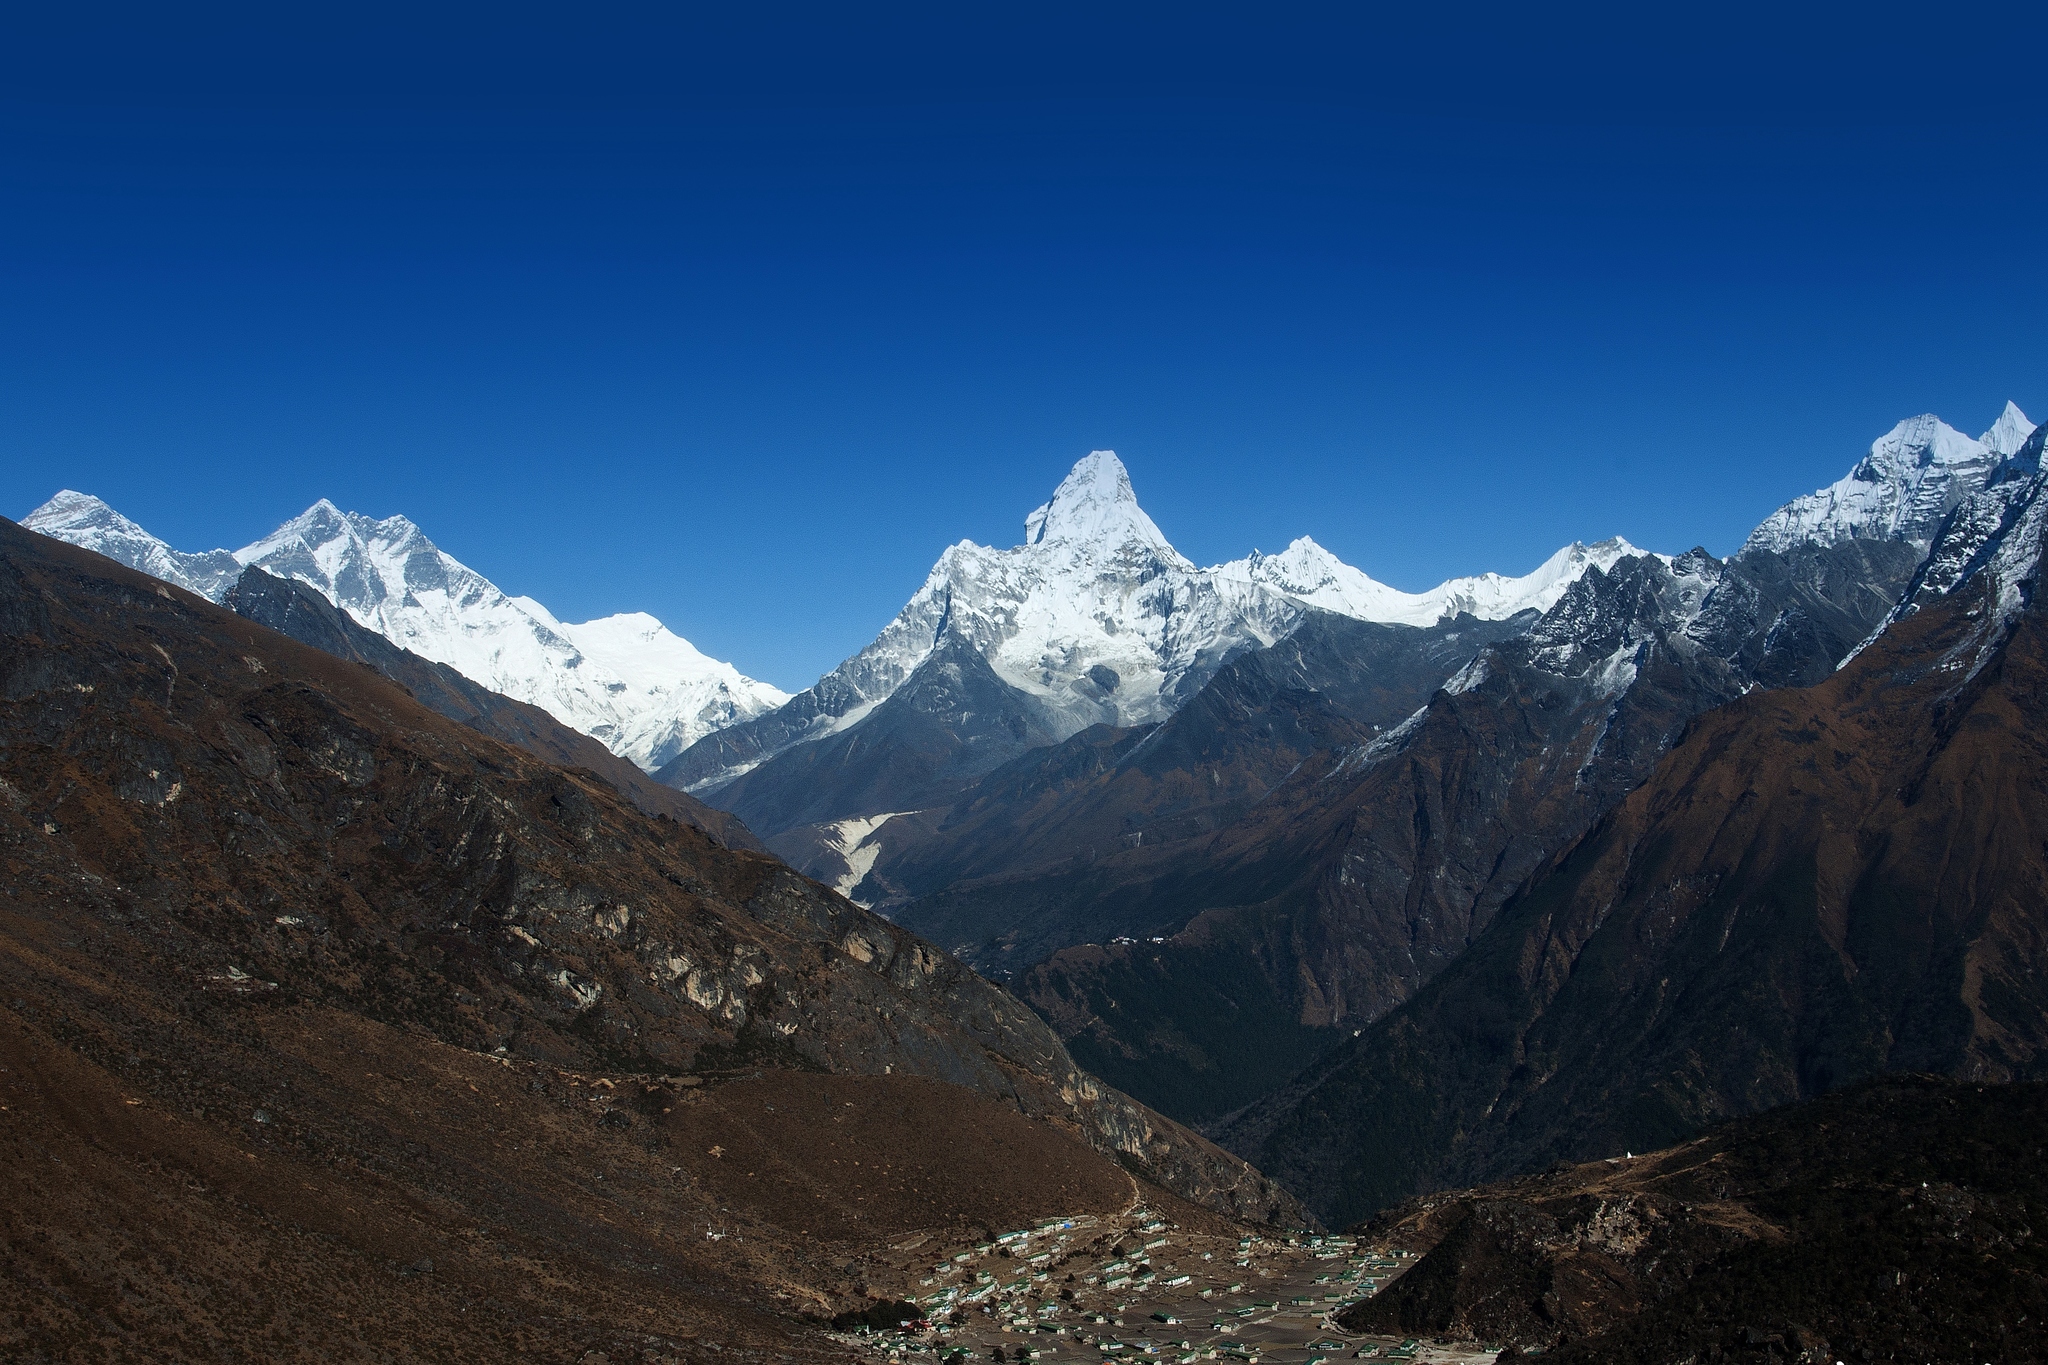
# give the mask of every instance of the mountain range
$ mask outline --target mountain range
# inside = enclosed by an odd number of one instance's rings
[[[27,528],[97,552],[220,603],[248,566],[310,585],[361,626],[428,660],[448,665],[488,689],[537,706],[645,769],[656,768],[708,732],[783,705],[786,694],[707,657],[645,613],[627,613],[581,623],[562,623],[533,599],[512,597],[434,545],[412,522],[401,516],[377,519],[342,511],[324,499],[242,550],[187,553],[175,550],[96,498],[66,490],[22,519]]]
[[[846,1360],[847,1348],[818,1329],[931,1263],[1051,1218],[1113,1220],[1150,1207],[1184,1223],[1302,1225],[1300,1205],[1236,1158],[1085,1074],[1031,1011],[936,948],[789,869],[640,803],[602,773],[554,761],[490,734],[523,704],[464,692],[431,662],[398,652],[304,586],[243,567],[221,606],[94,554],[0,521],[0,1021],[1,1354],[10,1359],[390,1358],[600,1360]],[[261,623],[263,616],[325,641],[317,648]]]
[[[606,779],[645,811],[673,792],[678,818],[741,850],[757,845],[998,982],[1037,1013],[1079,1067],[1272,1171],[1325,1219],[1348,1220],[1425,1188],[1510,1175],[1534,1162],[1679,1139],[1707,1123],[1900,1067],[2032,1076],[2037,1001],[2026,989],[2026,916],[1956,923],[1894,908],[1898,933],[1848,942],[1826,917],[1816,930],[1863,984],[1761,987],[1757,954],[1820,952],[1777,937],[1742,961],[1670,960],[1656,990],[1698,980],[1683,1009],[1599,994],[1592,962],[1624,961],[1627,992],[1671,949],[1648,927],[1683,886],[1778,887],[1799,882],[1799,856],[1907,887],[1937,874],[1876,846],[1963,838],[1958,874],[2026,883],[2032,864],[1981,862],[2011,841],[1976,831],[1975,775],[1945,787],[1941,834],[1881,807],[1881,791],[1919,791],[1919,762],[2024,763],[2029,713],[2024,688],[1983,712],[1983,690],[2028,668],[2040,433],[2013,405],[1978,439],[1927,415],[1898,423],[1833,485],[1785,504],[1732,555],[1646,553],[1620,539],[1566,547],[1528,576],[1458,578],[1420,595],[1394,591],[1307,541],[1204,569],[1179,554],[1140,506],[1122,462],[1100,450],[1078,462],[1008,550],[958,542],[872,644],[791,698],[712,663],[644,616],[567,625],[449,560],[402,518],[374,522],[322,504],[242,552],[181,555],[91,498],[62,493],[26,523],[198,592],[436,698],[462,690],[377,653],[376,638],[538,707],[640,766]],[[1793,844],[1736,877],[1714,840],[1745,830]],[[1657,814],[1712,790],[1741,798],[1697,831]],[[1804,776],[1829,725],[1859,727],[1818,786]],[[1985,751],[1941,728],[1957,715],[2010,739]],[[1888,1019],[1869,991],[1904,991],[1932,1014]],[[470,726],[496,710],[473,699],[429,704]],[[1836,827],[1864,830],[1854,854],[1813,852]],[[1752,1010],[1784,1035],[1737,1046]],[[1629,924],[1647,943],[1581,958]],[[1617,895],[1660,857],[1669,884]],[[1826,1047],[1803,1041],[1810,987]],[[1767,829],[1741,803],[1777,801]]]
[[[2037,1118],[2048,1070],[2048,755],[2044,433],[2012,407],[1977,440],[1926,416],[1898,424],[1834,485],[1784,505],[1732,556],[1572,545],[1533,573],[1397,594],[1307,542],[1203,570],[1173,551],[1107,451],[1083,459],[1008,550],[956,544],[878,641],[797,697],[758,692],[642,617],[567,625],[450,560],[401,517],[374,522],[322,504],[240,553],[181,554],[92,499],[65,493],[0,541],[0,1166],[7,1221],[0,1353],[686,1360],[883,1358],[884,1345],[827,1328],[873,1322],[900,1348],[941,1278],[951,1346],[1091,1329],[1147,1288],[1110,1280],[1053,1300],[1062,1228],[1090,1225],[1093,1251],[1132,1263],[1159,1229],[1200,1229],[1220,1254],[1323,1221],[1425,1253],[1322,1330],[1504,1341],[1563,1358],[2024,1358],[2041,1305]]]
[[[1187,1121],[1213,1123],[1263,1098],[1341,1037],[1386,1015],[1467,950],[1526,878],[1645,781],[1698,717],[1758,689],[1820,684],[1894,614],[1942,524],[2015,455],[2032,424],[2012,407],[1976,441],[1933,418],[1909,419],[1878,440],[1842,483],[1776,513],[1735,557],[1646,555],[1619,541],[1565,551],[1530,580],[1441,589],[1428,608],[1299,570],[1310,552],[1297,546],[1286,574],[1262,556],[1200,574],[1219,589],[1154,600],[1253,603],[1236,618],[1280,635],[1269,646],[1201,611],[1202,640],[1232,640],[1213,667],[1185,667],[1132,714],[1108,716],[1055,741],[1062,723],[996,667],[1024,636],[951,623],[1047,619],[986,574],[954,580],[952,550],[917,601],[950,604],[930,617],[934,648],[880,704],[857,707],[823,739],[792,739],[784,728],[808,701],[705,739],[662,774],[673,781],[769,732],[771,756],[732,779],[695,788],[745,818],[784,857],[1005,980],[1051,1022],[1085,1065]],[[1171,563],[1135,500],[1086,462],[1001,562],[1051,565],[1032,586],[1077,572],[1093,583],[1119,565]],[[1064,544],[1041,550],[1066,503],[1087,509]],[[1031,637],[1039,658],[1081,630]],[[1155,699],[1176,689],[1190,695],[1161,720]],[[1174,611],[1161,608],[1157,634],[1173,640]]]
[[[1643,783],[1578,840],[1559,845],[1506,901],[1484,933],[1421,990],[1227,1125],[1227,1140],[1342,1219],[1427,1188],[1535,1169],[1547,1161],[1666,1144],[1713,1121],[1824,1093],[1881,1072],[1928,1071],[1988,1082],[2048,1077],[2048,996],[2040,908],[2048,888],[2048,784],[2043,783],[2048,660],[2037,598],[2048,504],[2039,431],[1956,502],[1882,631],[1818,686],[1754,691],[1699,717]]]
[[[1624,540],[1568,547],[1523,579],[1493,575],[1454,579],[1424,594],[1405,594],[1375,581],[1303,537],[1278,556],[1258,554],[1203,570],[1176,552],[1138,502],[1127,472],[1112,451],[1095,451],[1074,466],[1049,500],[1024,518],[1024,543],[1003,551],[964,541],[946,549],[921,588],[872,644],[778,710],[709,735],[659,770],[660,779],[732,809],[768,838],[805,829],[780,843],[806,864],[805,840],[844,841],[837,822],[940,805],[999,764],[1092,727],[1155,725],[1182,708],[1231,658],[1275,644],[1315,613],[1427,626],[1460,614],[1495,621],[1546,608],[1581,574],[1635,552]],[[905,751],[931,756],[914,766],[895,761]]]

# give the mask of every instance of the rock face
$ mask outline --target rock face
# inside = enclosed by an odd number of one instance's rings
[[[1916,1070],[1994,1081],[2048,1075],[2048,973],[2041,906],[2048,901],[2048,764],[2041,700],[2048,695],[2048,642],[2036,600],[2044,518],[2038,439],[1955,511],[1907,600],[1880,636],[1823,684],[1749,695],[1702,717],[1638,792],[1529,880],[1470,949],[1407,1004],[1339,1048],[1227,1134],[1331,1217],[1351,1218],[1423,1189],[1531,1169],[1548,1160],[1660,1145],[1722,1118],[1801,1099],[1878,1072]]]
[[[654,769],[709,731],[757,715],[788,700],[785,694],[703,654],[642,612],[565,625],[530,598],[513,598],[436,546],[404,516],[376,519],[343,511],[324,500],[237,553],[181,554],[93,497],[65,491],[24,519],[27,528],[103,554],[219,603],[249,565],[310,586],[359,624],[425,659],[450,666],[483,687],[541,708],[643,768]]]
[[[779,830],[834,821],[844,812],[900,812],[944,805],[977,777],[1020,754],[1055,742],[1051,718],[1025,694],[1001,681],[980,653],[958,637],[950,637],[925,658],[906,680],[856,726],[789,751],[780,762],[748,772],[720,791],[718,800],[731,809],[751,811],[767,828]]]
[[[269,994],[427,1035],[453,1047],[570,1067],[664,1073],[747,1064],[924,1077],[966,1088],[1061,1126],[1136,1172],[1213,1206],[1255,1217],[1290,1217],[1292,1202],[1240,1162],[1081,1073],[1035,1015],[934,948],[767,858],[726,849],[692,826],[645,816],[595,774],[558,768],[431,711],[369,669],[322,653],[104,559],[0,524],[0,823],[6,828],[5,900],[55,934],[93,938],[99,958],[164,996],[173,1014],[214,992]]]
[[[1159,723],[1179,709],[1231,658],[1281,639],[1316,609],[1370,621],[1432,626],[1463,613],[1495,621],[1548,606],[1581,574],[1635,552],[1623,541],[1568,547],[1524,579],[1488,575],[1451,581],[1425,594],[1407,594],[1375,582],[1304,538],[1284,552],[1201,569],[1178,553],[1139,505],[1127,472],[1113,452],[1097,451],[1077,463],[1049,501],[1026,516],[1024,543],[1004,551],[963,541],[945,550],[925,583],[873,643],[777,711],[708,736],[658,772],[659,778],[739,813],[764,836],[939,803],[1025,747],[1063,740],[1095,725],[1128,728]],[[882,764],[888,744],[878,736],[835,748],[832,759],[794,754],[870,727],[901,722],[879,710],[930,661],[959,658],[961,649],[975,652],[1005,696],[979,689],[1018,738],[1010,750],[962,741],[961,752],[943,763],[950,782],[911,792],[891,777],[855,772],[858,763]],[[817,772],[826,763],[841,769],[828,800],[815,789]],[[830,844],[839,834],[813,828],[797,841]]]
[[[1645,1362],[1691,1359],[2048,1360],[2035,1326],[2048,1311],[2048,1252],[2033,1231],[2048,1211],[2040,1135],[2048,1115],[2048,1085],[1961,1085],[1915,1077],[1890,1078],[1737,1122],[1675,1148],[1554,1168],[1542,1175],[1407,1202],[1374,1220],[1366,1234],[1426,1253],[1403,1277],[1343,1316],[1351,1332],[1445,1335],[1542,1349],[1545,1360]]]

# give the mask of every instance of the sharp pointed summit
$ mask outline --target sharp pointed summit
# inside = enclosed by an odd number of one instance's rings
[[[1062,739],[1097,724],[1127,727],[1162,722],[1240,653],[1274,644],[1316,609],[1372,622],[1432,626],[1463,611],[1493,621],[1548,607],[1583,573],[1640,553],[1620,539],[1565,549],[1523,579],[1489,575],[1451,581],[1425,594],[1408,594],[1380,584],[1304,536],[1282,553],[1202,569],[1177,552],[1139,504],[1128,470],[1112,450],[1093,450],[1075,463],[1048,500],[1025,517],[1025,543],[1005,550],[962,541],[945,549],[922,586],[874,642],[773,714],[706,738],[657,775],[662,780],[700,794],[734,789],[724,800],[766,834],[796,805],[782,785],[814,794],[815,778],[800,761],[757,773],[785,753],[862,726],[951,641],[975,650],[1011,696],[1004,703],[1019,733],[1032,728]],[[886,790],[861,788],[873,809],[846,809],[842,818],[910,808],[936,793],[898,783]]]
[[[1026,546],[1065,542],[1111,547],[1134,546],[1178,556],[1154,522],[1140,507],[1126,467],[1112,450],[1096,450],[1076,463],[1048,502],[1033,510],[1026,518]]]
[[[242,566],[225,549],[193,554],[178,551],[94,496],[64,489],[23,519],[22,525],[41,534],[89,548],[136,569],[218,602],[238,578]]]
[[[2014,402],[2008,401],[1998,419],[1979,439],[1980,443],[2002,456],[2009,457],[2021,451],[2036,426]]]

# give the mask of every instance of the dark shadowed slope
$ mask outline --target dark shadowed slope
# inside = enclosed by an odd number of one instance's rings
[[[1736,697],[1760,677],[1818,679],[1881,619],[1920,556],[1911,546],[1852,542],[1788,556],[1756,554],[1726,565],[1697,552],[1670,565],[1642,556],[1587,574],[1526,634],[1488,644],[1476,661],[1387,734],[1310,754],[1270,795],[1218,833],[1168,849],[1134,850],[1052,874],[958,886],[897,913],[947,944],[957,924],[998,907],[1024,924],[1029,911],[1055,923],[1102,921],[1143,942],[1067,948],[1020,975],[1015,986],[1090,1065],[1190,1121],[1209,1121],[1268,1092],[1344,1031],[1364,1026],[1397,1005],[1474,942],[1501,904],[1532,871],[1645,779],[1693,716]]]
[[[276,578],[253,566],[245,570],[225,595],[224,604],[237,614],[335,656],[369,665],[430,709],[561,766],[588,769],[607,780],[646,814],[667,816],[707,831],[728,847],[766,851],[740,819],[657,782],[632,763],[611,753],[594,739],[558,721],[546,711],[489,690],[450,667],[420,657],[353,621],[307,583]]]
[[[1483,647],[1526,630],[1535,614],[1484,622],[1466,614],[1432,627],[1377,624],[1309,610],[1298,628],[1279,643],[1236,657],[1164,723],[1138,729],[1091,728],[1053,748],[1034,751],[988,775],[947,808],[889,840],[854,894],[944,942],[966,945],[975,960],[998,966],[986,945],[1003,936],[1006,958],[1032,960],[1071,942],[1144,930],[1148,924],[980,911],[972,895],[924,904],[915,899],[951,887],[1060,872],[1127,850],[1179,846],[1239,820],[1317,752],[1365,742],[1402,721]]]
[[[644,815],[590,773],[557,768],[425,708],[383,678],[97,557],[0,524],[0,988],[10,1092],[0,1124],[19,1174],[6,1202],[10,1353],[111,1350],[182,1359],[418,1349],[451,1357],[573,1359],[634,1324],[667,1341],[703,1335],[801,1356],[792,1315],[859,1292],[848,1267],[875,1249],[862,1228],[936,1227],[1132,1197],[1118,1165],[1222,1209],[1289,1217],[1292,1204],[1239,1162],[1080,1074],[1030,1011],[920,941],[760,856],[728,850],[691,826]],[[881,1106],[851,1149],[731,1170],[724,1153],[750,1153],[829,1084],[846,1090],[839,1107]],[[708,1145],[694,1095],[754,1073],[765,1086]],[[870,1191],[836,1162],[879,1159],[889,1179]],[[961,1148],[966,1133],[1008,1155],[987,1170]],[[989,1186],[947,1208],[961,1180]]]
[[[963,640],[948,637],[896,689],[852,728],[789,750],[718,789],[715,799],[768,837],[816,822],[944,805],[972,781],[1027,750],[1052,743],[1056,737],[1033,700],[998,677],[981,654]]]
[[[2048,1251],[2037,1231],[2048,1214],[2048,1085],[1966,1085],[1915,1077],[1889,1078],[1733,1123],[1674,1149],[1556,1167],[1543,1175],[1412,1201],[1373,1221],[1369,1235],[1427,1253],[1405,1276],[1343,1317],[1352,1331],[1473,1338],[1544,1349],[1544,1360],[1662,1365],[1672,1360],[2038,1362],[2048,1357]]]
[[[1526,888],[1461,959],[1405,1007],[1342,1048],[1228,1133],[1236,1149],[1259,1155],[1327,1215],[1350,1219],[1420,1190],[1531,1169],[1551,1160],[1668,1143],[1718,1119],[1798,1099],[1877,1072],[1914,1069],[1988,1080],[2039,1077],[2048,1062],[2048,657],[2042,613],[2029,605],[2040,566],[2042,478],[2024,466],[1957,513],[1929,563],[1964,565],[1939,585],[1917,587],[1909,610],[1840,673],[1815,688],[1755,694],[1702,718],[1644,787]]]

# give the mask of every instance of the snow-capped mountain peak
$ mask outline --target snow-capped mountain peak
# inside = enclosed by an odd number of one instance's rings
[[[705,734],[783,704],[787,695],[707,656],[646,613],[629,613],[578,624],[563,623],[531,598],[513,598],[436,546],[404,515],[377,519],[344,511],[323,499],[236,556],[270,573],[307,582],[362,624],[423,656],[446,664],[494,689],[535,704],[647,769],[654,769]]]
[[[2010,403],[2006,412],[1983,439],[1972,439],[1930,413],[1904,420],[1878,439],[1841,481],[1786,504],[1758,526],[1743,548],[1785,551],[1802,542],[1826,545],[1857,538],[1902,540],[1927,548],[1946,515],[1982,486],[2002,461],[2025,442],[2017,430],[2027,419]]]
[[[506,690],[473,667],[495,672],[483,658],[453,641],[492,633],[483,621],[518,609],[489,581],[438,549],[413,522],[401,515],[380,519],[343,511],[324,497],[267,536],[236,552],[236,560],[277,576],[307,582],[365,626],[422,655],[450,665],[486,685]],[[466,613],[474,617],[464,625],[457,622]]]
[[[439,548],[406,516],[375,518],[344,511],[325,497],[241,551],[183,555],[92,496],[65,491],[30,515],[25,524],[221,602],[247,565],[312,586],[360,624],[425,658],[441,663],[492,689],[542,708],[645,768],[655,768],[707,733],[783,705],[787,695],[707,656],[643,612],[566,625],[532,598],[513,598]]]
[[[1140,506],[1126,468],[1113,451],[1097,449],[1076,463],[1048,502],[1033,510],[1025,520],[1025,546],[1064,542],[1112,549],[1139,548],[1180,559],[1160,530]]]
[[[98,497],[66,489],[58,492],[23,519],[23,525],[32,527],[40,525],[89,527],[128,539],[160,545],[164,543],[118,512]]]
[[[240,575],[241,566],[225,549],[193,554],[177,551],[96,497],[64,489],[23,519],[22,525],[41,534],[102,553],[133,568],[217,601]]]
[[[2008,401],[2000,416],[1989,429],[1978,438],[1980,443],[2002,456],[2009,457],[2018,453],[2025,446],[2036,426],[2014,402]]]
[[[1305,536],[1277,555],[1259,555],[1202,570],[1177,552],[1140,507],[1126,468],[1106,449],[1077,461],[1048,501],[1025,518],[1025,543],[1005,550],[962,541],[944,550],[922,586],[872,643],[775,714],[693,749],[663,776],[690,791],[713,791],[786,751],[858,726],[948,642],[972,648],[1045,730],[1061,738],[1092,724],[1137,725],[1163,720],[1238,652],[1270,645],[1296,627],[1310,607],[1376,622],[1431,626],[1462,611],[1495,620],[1550,607],[1591,565],[1605,569],[1637,550],[1621,539],[1567,547],[1526,576],[1483,575],[1450,581],[1422,594],[1405,593],[1377,582]]]

